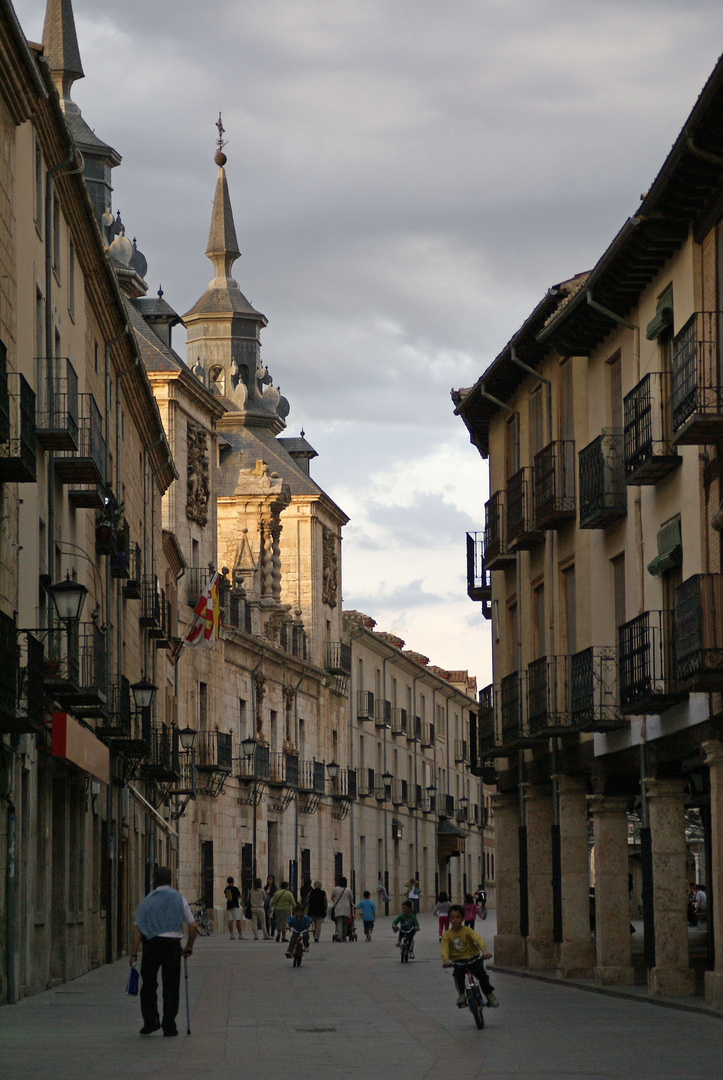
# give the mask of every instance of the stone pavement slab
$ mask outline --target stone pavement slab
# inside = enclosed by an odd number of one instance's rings
[[[723,1072],[723,1023],[716,1017],[681,1012],[637,1001],[586,993],[574,987],[495,973],[492,978],[502,1006],[485,1012],[486,1028],[478,1032],[467,1010],[457,1010],[451,976],[441,968],[435,919],[422,915],[414,962],[402,966],[388,919],[379,920],[372,943],[332,944],[330,925],[324,927],[325,940],[310,949],[300,969],[293,969],[279,944],[248,940],[232,942],[224,935],[199,940],[188,966],[192,1036],[186,1037],[183,986],[178,1038],[141,1037],[139,1003],[123,994],[128,965],[124,960],[0,1011],[0,1077],[4,1080],[114,1080],[269,1080],[476,1080],[567,1080],[678,1080],[686,1074],[701,1080],[719,1080]],[[478,927],[489,942],[493,939],[493,920]]]

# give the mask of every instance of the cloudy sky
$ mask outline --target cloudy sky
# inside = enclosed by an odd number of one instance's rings
[[[234,269],[241,289],[269,319],[262,355],[291,405],[288,434],[304,429],[321,456],[311,465],[316,478],[351,517],[344,543],[344,599],[444,667],[465,667],[488,683],[491,669],[487,625],[465,593],[464,533],[482,527],[487,470],[452,413],[449,389],[473,383],[551,284],[591,267],[654,178],[722,49],[723,5],[716,0],[507,0],[183,0],[75,0],[74,9],[86,78],[73,89],[86,121],[125,159],[114,175],[115,206],[149,262],[148,279],[181,314],[195,302],[212,274],[204,253],[214,186],[214,124],[221,109],[226,133],[227,173],[243,257]],[[45,0],[14,0],[28,38],[40,40]]]

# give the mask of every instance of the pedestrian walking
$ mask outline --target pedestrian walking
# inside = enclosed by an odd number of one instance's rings
[[[371,942],[371,937],[374,927],[376,912],[376,906],[371,899],[370,891],[364,891],[362,900],[357,906],[359,912],[362,918],[366,942]]]
[[[332,916],[336,924],[336,932],[331,940],[340,941],[346,941],[349,922],[354,906],[353,896],[347,886],[347,878],[340,875],[330,897],[332,908]]]
[[[448,894],[443,890],[439,895],[433,914],[438,916],[439,922],[439,938],[441,942],[443,934],[449,929],[449,912],[451,905]]]
[[[327,914],[328,906],[327,897],[320,881],[314,881],[312,889],[308,897],[307,913],[312,918],[314,927],[314,939],[316,943],[320,940],[321,929]]]
[[[484,919],[484,914],[478,905],[474,897],[471,893],[466,893],[464,900],[464,925],[474,931],[475,922],[478,915]]]
[[[242,939],[242,924],[241,893],[239,889],[235,886],[233,877],[228,877],[226,887],[224,891],[227,904],[227,917],[230,936],[230,940],[234,940],[234,934],[233,929],[235,920],[238,937],[238,941]]]
[[[266,928],[266,915],[265,906],[266,894],[260,878],[256,878],[253,883],[253,887],[250,891],[248,900],[251,913],[251,926],[254,940],[258,940],[258,935],[257,930],[261,929],[264,940],[270,940],[270,936]]]
[[[181,894],[171,887],[172,875],[169,867],[157,867],[154,876],[154,889],[141,903],[135,911],[135,925],[129,965],[134,966],[142,942],[140,1006],[144,1023],[140,1035],[150,1035],[162,1027],[164,1036],[176,1036],[178,1032],[176,1025],[180,991],[181,958],[192,954],[197,931],[195,920],[187,901]],[[159,1016],[157,993],[159,969],[162,980],[163,1016]],[[188,937],[185,949],[181,947],[184,922],[188,928]]]
[[[268,874],[266,885],[264,886],[265,896],[264,904],[266,921],[266,929],[269,936],[273,936],[274,932],[274,927],[273,920],[270,909],[271,900],[278,890],[275,882],[275,878],[273,874]]]
[[[292,914],[296,901],[289,888],[289,883],[283,880],[279,889],[272,898],[270,904],[270,915],[274,918],[276,929],[276,941],[287,942],[287,920]]]
[[[381,870],[378,875],[377,890],[380,902],[384,902],[388,903],[390,899],[385,885],[383,881],[383,876]]]
[[[413,877],[406,883],[405,887],[407,890],[407,898],[410,902],[412,906],[412,910],[415,915],[419,913],[420,884],[417,878]]]
[[[305,912],[306,912],[308,904],[308,897],[312,889],[311,879],[307,877],[304,880],[300,889],[300,902]]]

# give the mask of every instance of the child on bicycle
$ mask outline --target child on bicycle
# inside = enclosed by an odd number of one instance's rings
[[[479,981],[489,1007],[498,1007],[499,1003],[484,966],[484,960],[492,958],[484,941],[473,929],[463,925],[465,910],[461,905],[454,904],[449,909],[450,928],[442,937],[440,948],[444,967],[452,966],[462,961],[467,962],[462,966],[455,966],[453,975],[458,994],[457,1004],[460,1008],[466,1006],[465,983],[465,968],[466,966]]]
[[[297,938],[301,933],[303,940],[303,948],[306,953],[309,949],[309,929],[313,923],[313,919],[309,916],[304,914],[303,905],[297,903],[294,908],[293,915],[287,919],[286,924],[291,932],[288,949],[284,955],[289,958],[292,957]]]
[[[407,935],[410,947],[410,954],[413,953],[414,936],[419,929],[419,924],[415,914],[413,912],[411,900],[403,901],[402,907],[402,911],[395,919],[392,924],[392,930],[399,935],[396,947],[400,947],[402,942],[402,934]]]

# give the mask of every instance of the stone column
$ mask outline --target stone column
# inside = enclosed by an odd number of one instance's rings
[[[634,972],[631,961],[628,873],[627,799],[594,795],[588,797],[588,806],[593,818],[596,915],[596,955],[595,980],[602,985],[630,985],[634,983]]]
[[[708,879],[707,883],[708,899],[707,918],[713,920],[714,970],[705,972],[705,993],[706,1004],[723,1011],[723,902],[723,795],[723,744],[715,739],[701,743],[710,774],[711,824],[711,864],[708,868]]]
[[[648,989],[651,994],[663,996],[686,996],[695,994],[695,973],[689,964],[689,953],[686,910],[687,903],[684,804],[684,783],[682,779],[645,779],[651,837],[653,872],[653,894],[656,966],[648,971]]]
[[[592,977],[595,966],[595,945],[591,939],[589,916],[589,888],[590,884],[588,832],[588,814],[586,786],[582,778],[572,776],[558,775],[556,779],[558,791],[561,850],[561,880],[563,941],[557,946],[557,971],[562,976],[580,978]]]
[[[519,801],[516,794],[495,793],[491,800],[494,816],[494,838],[497,930],[494,940],[494,960],[496,965],[522,966],[524,962],[524,942],[520,934],[519,855]]]
[[[554,969],[556,948],[553,939],[552,852],[553,803],[551,790],[548,786],[527,785],[525,791],[527,835],[528,888],[529,902],[529,935],[526,940],[526,955],[527,965],[530,970],[547,970]]]

